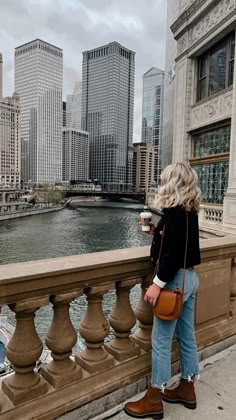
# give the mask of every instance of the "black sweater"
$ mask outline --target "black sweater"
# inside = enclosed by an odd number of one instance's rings
[[[165,224],[165,231],[162,250],[159,265],[158,278],[164,282],[168,282],[172,280],[179,269],[184,267],[184,261],[186,241],[187,225],[186,217],[187,218],[185,209],[180,206],[163,209],[163,215],[155,230],[152,247],[151,248],[151,261],[155,264],[159,254],[161,242],[161,234]],[[192,267],[200,264],[199,233],[198,216],[196,212],[192,211],[188,213],[188,244],[187,251],[186,268]]]

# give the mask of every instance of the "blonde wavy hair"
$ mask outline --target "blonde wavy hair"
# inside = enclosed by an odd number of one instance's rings
[[[198,212],[200,207],[200,190],[198,186],[198,178],[196,172],[192,169],[190,165],[186,163],[175,163],[170,165],[165,168],[161,175],[161,185],[157,202],[157,207],[164,208],[175,207],[179,205],[184,207],[188,211],[194,210],[194,211]]]

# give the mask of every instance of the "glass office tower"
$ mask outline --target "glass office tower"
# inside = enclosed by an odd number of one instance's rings
[[[143,89],[142,134],[142,143],[155,146],[156,154],[155,170],[155,174],[154,178],[156,182],[159,182],[159,178],[161,171],[162,138],[163,122],[163,112],[164,90],[164,71],[158,69],[158,68],[153,67],[143,75]]]

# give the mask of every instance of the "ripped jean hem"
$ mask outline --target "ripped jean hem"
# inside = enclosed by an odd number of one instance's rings
[[[181,374],[181,379],[188,380],[188,382],[195,382],[199,380],[200,378],[200,373],[196,373],[198,374],[190,374],[186,376],[182,376]],[[162,390],[161,391],[164,395],[165,388],[167,388],[167,386],[168,382],[166,382],[160,385],[152,384],[151,383],[152,387]]]
[[[194,382],[199,380],[200,378],[200,373],[196,373],[198,374],[181,375],[181,378],[185,380],[188,380],[188,382]]]
[[[160,386],[154,385],[156,384],[151,384],[152,387],[155,388],[159,389],[163,394],[164,392],[164,391],[167,385],[167,382],[165,383]]]

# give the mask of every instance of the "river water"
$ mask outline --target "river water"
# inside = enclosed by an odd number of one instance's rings
[[[72,208],[67,208],[62,211],[7,221],[0,223],[0,263],[3,264],[73,255],[140,246],[150,245],[151,239],[148,235],[140,231],[138,221],[140,210],[140,205],[135,204],[105,203],[98,202],[93,204],[80,203],[80,207]],[[43,341],[52,318],[52,308],[48,306],[38,310],[36,317],[36,328]],[[70,312],[74,327],[78,332],[80,319],[84,316],[87,305],[85,297],[81,297],[71,304]],[[103,299],[103,308],[105,316],[108,317],[115,303],[115,291],[109,291]],[[140,287],[138,286],[131,291],[132,306],[135,307],[140,295]],[[5,307],[2,312],[7,315],[8,320],[15,325],[14,314]]]

